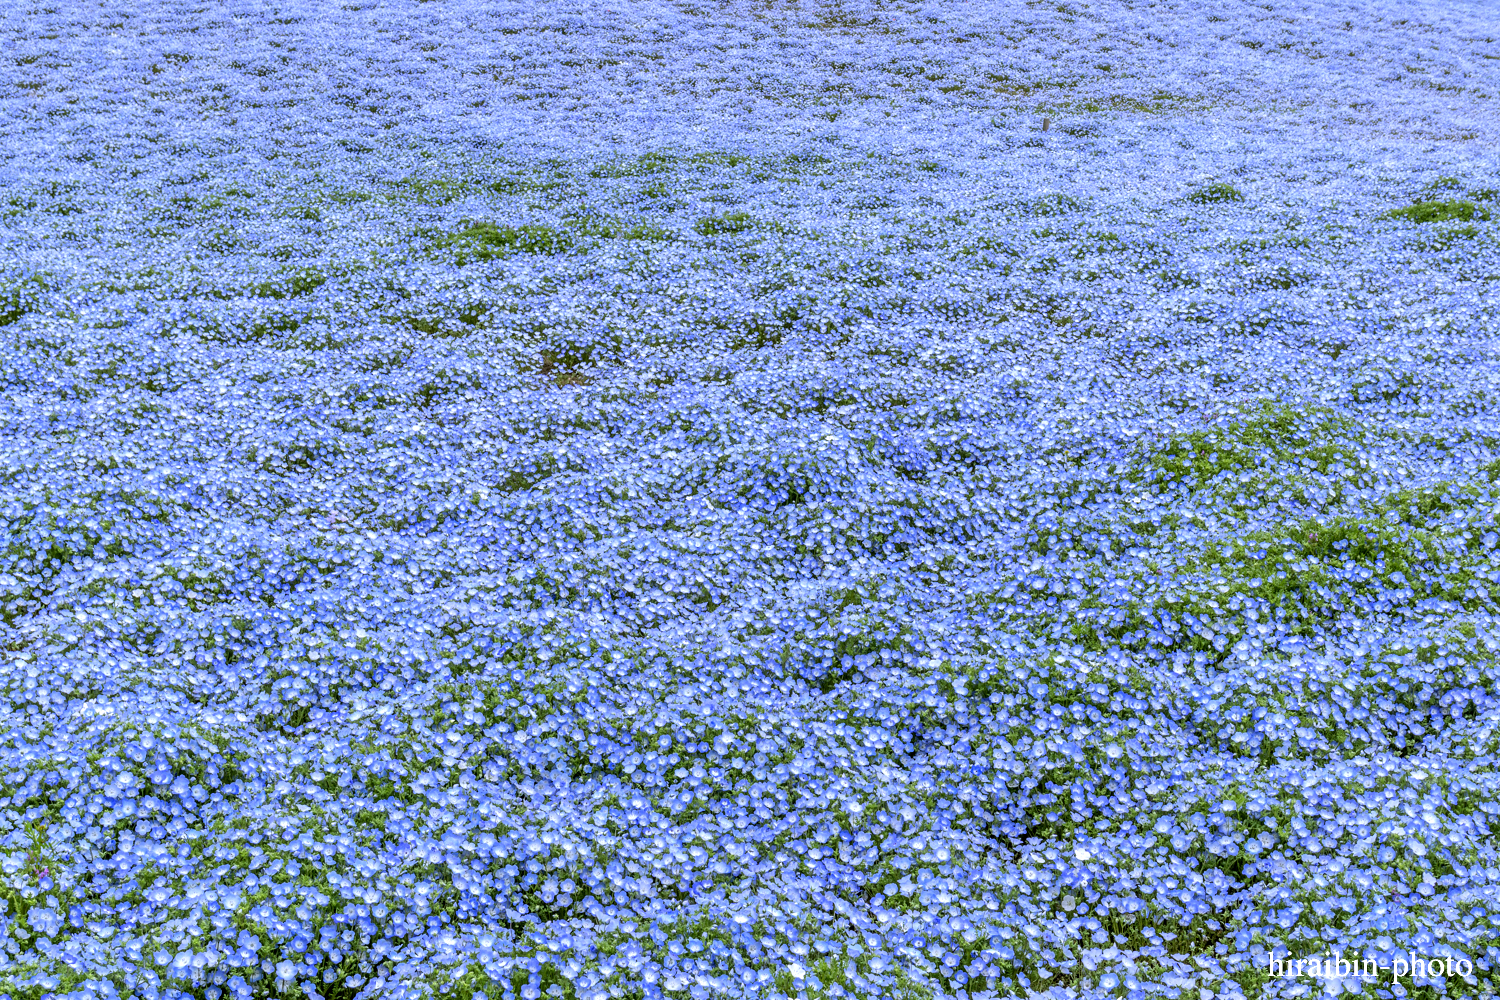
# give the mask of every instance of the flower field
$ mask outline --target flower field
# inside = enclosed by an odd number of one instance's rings
[[[1340,991],[1422,998],[1493,994],[1500,974],[1500,28],[1487,4],[1081,0],[1054,2],[360,0],[339,5],[25,0],[0,11],[0,804],[0,997],[49,998],[691,998],[1271,998]],[[1327,953],[1382,965],[1374,978],[1273,971]]]

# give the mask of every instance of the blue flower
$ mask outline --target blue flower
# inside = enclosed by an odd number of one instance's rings
[[[1395,33],[1362,36],[1360,73],[1324,73],[1324,101],[1282,129],[1306,51],[1339,70],[1348,31],[1317,4],[1295,24],[1214,13],[1221,42],[1157,94],[1120,93],[1203,33],[1182,13],[1156,19],[1137,48],[1100,47],[1062,12],[1034,11],[1027,29],[955,11],[787,18],[784,12],[604,11],[549,4],[518,37],[469,10],[288,10],[250,28],[167,13],[152,20],[150,52],[129,10],[101,28],[28,14],[15,67],[30,102],[11,108],[12,164],[0,171],[0,381],[8,391],[0,489],[4,795],[17,819],[0,856],[24,917],[3,975],[44,992],[82,974],[138,996],[245,996],[334,988],[374,996],[932,995],[1237,993],[1266,940],[1348,954],[1482,956],[1493,935],[1494,853],[1477,818],[1496,807],[1480,762],[1500,751],[1496,445],[1490,433],[1494,194],[1485,162],[1424,146],[1435,135],[1493,136],[1468,84],[1441,68],[1475,60],[1460,32],[1415,57]],[[1429,134],[1369,151],[1395,77],[1447,81],[1420,112]],[[1038,128],[1012,104],[1054,78],[1059,55],[1076,70]],[[1243,73],[1243,51],[1274,52],[1282,74]],[[311,30],[342,40],[335,48],[288,44]]]

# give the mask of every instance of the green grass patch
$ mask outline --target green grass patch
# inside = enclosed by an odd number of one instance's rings
[[[591,214],[583,214],[568,218],[565,224],[571,231],[582,237],[597,239],[618,239],[663,242],[675,239],[675,234],[670,230],[649,221],[627,221],[616,218]]]
[[[53,180],[33,187],[29,192],[11,194],[6,201],[7,209],[0,215],[11,217],[37,211],[60,215],[80,214],[86,210],[71,198],[82,189],[78,183]]]
[[[694,224],[694,230],[699,234],[707,237],[736,234],[747,231],[755,227],[756,221],[749,213],[742,211],[734,211],[720,215],[700,218]]]
[[[1308,249],[1313,245],[1307,237],[1293,235],[1278,237],[1252,237],[1238,240],[1225,244],[1224,248],[1236,252],[1236,263],[1247,264],[1258,261],[1262,255],[1272,251],[1291,248]]]
[[[1489,209],[1461,199],[1423,201],[1400,209],[1393,209],[1382,214],[1379,218],[1388,219],[1405,219],[1417,224],[1425,224],[1449,221],[1487,221],[1492,217]],[[1478,233],[1471,229],[1470,233]]]
[[[414,203],[426,206],[445,206],[467,198],[484,195],[512,196],[536,193],[550,193],[568,185],[564,170],[565,166],[557,161],[545,161],[538,165],[543,169],[529,173],[495,173],[483,167],[474,168],[475,176],[463,178],[434,178],[408,177],[387,185],[382,195],[387,203]]]
[[[596,166],[589,171],[590,178],[611,179],[648,176],[670,172],[684,168],[736,167],[750,161],[751,157],[735,153],[706,151],[684,156],[668,153],[652,151],[633,158],[616,160]]]
[[[1276,531],[1253,532],[1227,543],[1210,545],[1202,558],[1205,569],[1224,569],[1232,591],[1263,600],[1272,607],[1296,612],[1299,617],[1327,606],[1338,590],[1368,593],[1404,582],[1418,591],[1418,597],[1437,596],[1461,600],[1468,578],[1452,581],[1436,579],[1441,567],[1439,540],[1434,534],[1367,518],[1341,518],[1329,522],[1307,521]],[[1359,580],[1349,576],[1349,566],[1368,572]]]
[[[0,290],[0,326],[11,325],[39,307],[42,295],[49,290],[48,280],[42,275],[32,273],[8,281]]]
[[[436,246],[455,250],[459,267],[473,262],[488,261],[520,253],[543,254],[560,254],[572,248],[574,241],[569,232],[544,225],[532,225],[512,226],[483,221],[473,223],[461,230],[441,237]]]
[[[674,155],[655,152],[649,152],[635,158],[618,160],[597,166],[589,171],[589,176],[598,179],[615,179],[633,177],[641,177],[675,170],[679,159]]]
[[[394,183],[387,193],[388,197],[404,201],[408,200],[427,205],[446,205],[471,195],[477,192],[478,186],[469,182],[435,178],[406,178]]]
[[[507,196],[531,193],[543,193],[552,191],[564,186],[566,182],[555,178],[543,180],[514,176],[505,176],[484,183],[482,188],[492,194]]]
[[[1083,202],[1072,196],[1061,193],[1050,193],[1027,201],[1020,206],[1024,214],[1035,217],[1053,217],[1080,211],[1085,207]]]
[[[1471,509],[1481,497],[1481,490],[1472,484],[1444,482],[1423,487],[1400,490],[1385,497],[1374,507],[1376,511],[1404,521],[1416,527],[1428,527],[1433,521]]]
[[[1208,204],[1244,201],[1244,195],[1237,189],[1226,182],[1219,182],[1198,189],[1187,196],[1187,200],[1196,204]]]
[[[245,290],[245,294],[250,297],[275,299],[280,300],[299,297],[310,293],[327,282],[329,276],[316,268],[302,268],[285,277],[271,281],[261,282],[251,286]]]
[[[827,173],[832,160],[818,154],[792,154],[776,156],[753,156],[721,151],[708,151],[685,155],[656,151],[651,151],[635,157],[617,159],[595,165],[588,172],[589,177],[599,179],[650,178],[653,182],[644,190],[659,198],[668,188],[668,175],[719,169],[747,168],[750,180],[761,182],[792,176]]]
[[[1071,116],[1113,114],[1166,114],[1212,110],[1211,101],[1159,91],[1145,97],[1117,94],[1094,97],[1073,101],[1045,101],[1035,107],[1035,113],[1051,117],[1055,126]],[[1026,96],[1043,87],[1068,87],[1074,82],[1062,80],[1045,83],[1017,83],[997,79],[993,73],[989,77],[996,82],[986,87],[1009,95]]]
[[[1358,444],[1365,432],[1357,421],[1322,408],[1301,409],[1264,401],[1247,419],[1227,426],[1171,435],[1153,449],[1143,465],[1127,470],[1126,478],[1136,483],[1153,479],[1182,483],[1193,489],[1206,488],[1220,478],[1262,468],[1315,470],[1322,474],[1341,466],[1353,470],[1359,466]]]

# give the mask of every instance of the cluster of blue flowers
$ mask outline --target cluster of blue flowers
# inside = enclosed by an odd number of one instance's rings
[[[21,46],[0,70],[0,637],[0,995],[45,998],[886,998],[1294,997],[1325,984],[1270,972],[1286,956],[1433,957],[1473,970],[1366,984],[1378,996],[1475,995],[1500,976],[1500,387],[1494,363],[1500,247],[1493,125],[1478,114],[1497,80],[1469,11],[1351,13],[1330,3],[1162,4],[1148,17],[1127,3],[765,6],[382,3],[244,16],[174,5],[4,14]]]

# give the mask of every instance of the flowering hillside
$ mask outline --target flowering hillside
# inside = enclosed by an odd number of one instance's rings
[[[0,8],[0,680],[1,995],[20,998],[691,998],[1284,997],[1339,987],[1341,977],[1300,963],[1327,954],[1380,965],[1370,996],[1478,996],[1500,980],[1500,425],[1500,28],[1488,3],[1182,0],[971,2],[375,0],[247,5],[26,0]]]

